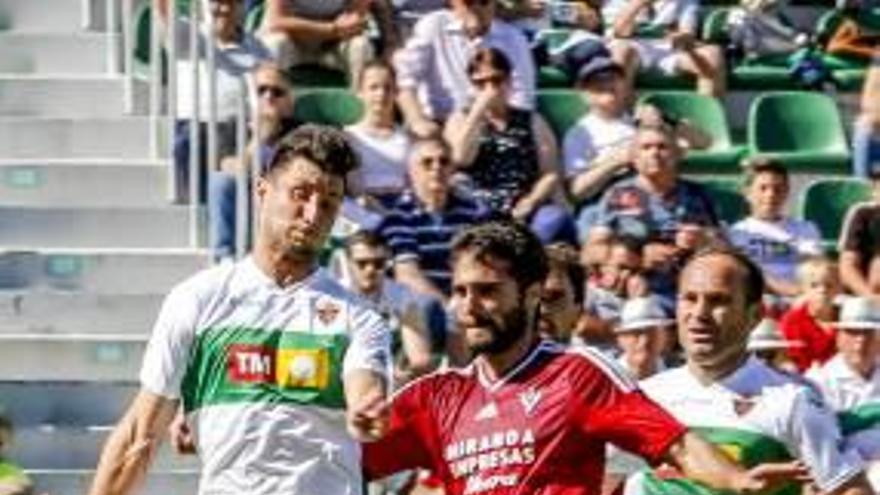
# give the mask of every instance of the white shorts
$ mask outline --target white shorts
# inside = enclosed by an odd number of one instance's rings
[[[640,67],[642,70],[653,69],[658,70],[667,75],[675,75],[678,71],[678,62],[681,54],[673,48],[670,41],[663,39],[631,39],[631,43],[638,53],[640,61]]]

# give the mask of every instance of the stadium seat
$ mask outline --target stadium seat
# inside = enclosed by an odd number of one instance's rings
[[[694,150],[687,153],[682,165],[682,173],[739,173],[739,160],[745,152],[744,146],[734,146],[723,108],[718,101],[707,96],[691,92],[658,92],[647,94],[641,98],[641,102],[655,105],[665,112],[677,118],[684,118],[711,136],[713,141],[711,147],[705,150]]]
[[[770,92],[757,97],[750,108],[747,127],[749,153],[763,155],[781,160],[793,172],[845,174],[849,172],[850,155],[841,119],[835,101],[825,94],[810,92]]]
[[[246,14],[245,23],[245,28],[247,31],[252,33],[258,30],[262,22],[265,12],[265,3],[258,3],[251,8]]]
[[[134,12],[135,44],[133,48],[135,61],[147,67],[150,62],[150,48],[152,19],[151,18],[152,12],[150,2],[138,2]],[[188,14],[190,9],[190,0],[177,0],[176,6],[178,14],[182,16]]]
[[[730,225],[747,216],[749,208],[747,203],[741,192],[741,184],[739,180],[734,178],[728,178],[710,177],[708,178],[700,178],[697,182],[703,185],[708,191],[714,202],[719,219],[725,224]]]
[[[580,119],[580,117],[587,113],[589,106],[585,95],[582,91],[558,89],[560,90],[540,90],[537,95],[537,110],[542,115],[553,130],[557,138],[561,142],[567,130]]]
[[[349,91],[342,89],[317,89],[299,94],[296,98],[294,108],[294,118],[302,122],[314,123],[327,125],[344,126],[356,122],[360,117],[363,110],[361,102]]]
[[[798,215],[801,219],[813,221],[817,226],[822,236],[824,247],[833,249],[837,242],[844,219],[849,208],[856,203],[869,200],[871,196],[871,187],[868,181],[852,178],[818,179],[806,187],[799,198]]]

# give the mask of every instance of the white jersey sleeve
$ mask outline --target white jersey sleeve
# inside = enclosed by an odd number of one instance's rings
[[[141,386],[147,391],[173,399],[179,398],[182,380],[188,365],[190,349],[194,340],[199,303],[197,296],[185,286],[181,285],[172,290],[164,301],[145,352],[140,373]]]
[[[355,370],[366,370],[373,371],[385,377],[386,383],[390,384],[392,363],[390,347],[391,339],[391,332],[386,323],[377,312],[362,306],[354,310],[351,322],[351,341],[345,354],[343,365],[343,376]]]
[[[864,470],[863,461],[855,450],[845,448],[834,413],[824,405],[817,393],[803,386],[797,393],[789,420],[789,433],[785,439],[791,452],[806,463],[819,488],[824,493],[831,493]]]

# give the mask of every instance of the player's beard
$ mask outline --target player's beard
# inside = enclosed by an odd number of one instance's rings
[[[528,323],[528,312],[523,303],[519,304],[501,317],[500,321],[481,315],[476,317],[474,324],[488,330],[491,335],[491,339],[480,342],[467,341],[468,346],[474,355],[485,354],[500,354],[510,349],[526,335]]]

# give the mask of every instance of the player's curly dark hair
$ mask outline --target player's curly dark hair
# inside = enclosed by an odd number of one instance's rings
[[[548,259],[542,243],[527,227],[512,220],[500,219],[465,228],[452,241],[452,261],[464,253],[473,253],[479,258],[489,258],[499,260],[507,264],[510,273],[522,290],[536,283],[542,283],[548,272]]]
[[[277,171],[285,168],[297,157],[306,159],[313,163],[323,171],[334,176],[345,178],[347,174],[359,166],[359,160],[356,153],[341,130],[328,126],[307,124],[298,127],[280,139],[263,173],[264,177],[269,177]]]

